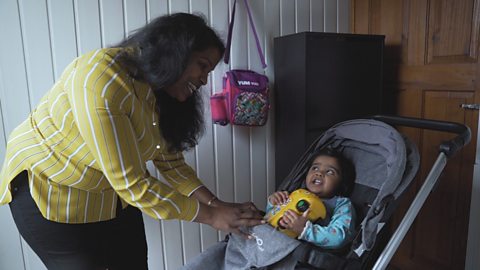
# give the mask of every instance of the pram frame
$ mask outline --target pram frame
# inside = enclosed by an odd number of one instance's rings
[[[393,116],[375,116],[368,119],[356,119],[339,123],[323,133],[302,156],[278,189],[282,190],[293,191],[303,182],[308,160],[313,156],[312,151],[329,146],[337,148],[355,163],[355,181],[357,185],[350,196],[361,222],[361,226],[352,242],[339,249],[333,250],[324,249],[305,241],[299,241],[296,245],[286,244],[294,247],[293,251],[288,249],[288,263],[295,263],[295,269],[342,269],[346,270],[369,269],[375,264],[374,269],[385,269],[436,182],[450,157],[470,141],[470,128],[457,123]],[[440,154],[425,182],[394,235],[388,239],[388,231],[383,229],[397,206],[402,194],[410,185],[418,170],[420,157],[417,147],[406,137],[396,131],[393,126],[404,126],[443,131],[459,134],[455,138],[440,145]],[[210,265],[214,256],[226,263],[227,242],[232,243],[227,238],[221,245],[209,250],[191,266],[197,267],[184,269],[206,269],[204,264]],[[253,255],[252,260],[259,269],[268,269],[272,262],[257,264],[258,260]],[[365,126],[371,127],[372,133],[364,133]],[[253,250],[244,246],[240,250]],[[252,257],[241,254],[241,258]],[[239,254],[233,248],[233,254]]]
[[[297,258],[299,262],[306,264],[303,269],[319,269],[318,267],[322,267],[321,269],[385,269],[396,251],[426,199],[434,187],[441,173],[447,162],[447,159],[451,157],[460,149],[470,142],[471,136],[470,130],[467,126],[457,123],[408,117],[377,115],[364,118],[369,119],[376,120],[392,126],[401,126],[440,131],[458,134],[456,137],[439,145],[439,156],[429,173],[422,187],[417,193],[409,209],[394,234],[390,238],[382,237],[382,244],[377,243],[374,247],[366,248],[360,233],[358,241],[355,239],[348,254],[338,256],[312,247],[308,247],[308,244],[304,244],[297,248],[293,254]],[[384,227],[381,223],[377,223],[377,235],[381,233],[386,237]],[[364,254],[366,250],[368,254]],[[317,143],[315,142],[311,147]]]
[[[408,117],[386,116],[378,115],[371,118],[377,120],[393,125],[397,125],[448,132],[458,134],[455,138],[440,145],[439,154],[436,160],[422,186],[418,192],[404,217],[395,232],[378,258],[373,268],[375,270],[381,270],[385,269],[395,253],[427,198],[434,187],[443,170],[447,163],[447,160],[463,147],[471,141],[471,132],[468,126],[451,122],[412,118]]]

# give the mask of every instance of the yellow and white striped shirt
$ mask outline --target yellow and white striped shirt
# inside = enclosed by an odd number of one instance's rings
[[[64,223],[83,223],[107,220],[115,218],[118,196],[122,201],[123,208],[128,204],[137,207],[150,216],[159,219],[174,219],[193,220],[198,213],[199,201],[189,196],[202,185],[192,168],[185,163],[182,153],[170,153],[158,127],[158,116],[155,110],[155,96],[147,84],[132,79],[115,60],[121,49],[98,49],[74,60],[66,69],[59,80],[41,100],[37,107],[22,124],[12,131],[8,140],[4,164],[0,174],[0,204],[5,204],[11,201],[10,183],[21,171],[28,170],[31,195],[46,219]],[[149,174],[145,163],[151,159],[170,185],[161,182]]]

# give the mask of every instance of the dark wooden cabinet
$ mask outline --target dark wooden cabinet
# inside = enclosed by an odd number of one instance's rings
[[[384,35],[370,35],[306,32],[279,37],[274,39],[275,113],[275,138],[276,152],[275,157],[277,186],[286,176],[305,149],[324,131],[333,125],[342,121],[380,113],[382,96],[382,72],[384,41]]]

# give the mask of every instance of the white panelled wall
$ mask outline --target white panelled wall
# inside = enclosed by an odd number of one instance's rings
[[[25,119],[41,97],[53,84],[67,64],[79,55],[94,49],[115,44],[129,33],[157,16],[177,12],[202,13],[222,37],[226,39],[229,16],[234,0],[0,0],[0,92],[0,164],[3,163],[6,139],[13,128]],[[252,201],[261,209],[265,208],[266,198],[275,189],[273,112],[266,126],[253,128],[211,125],[209,106],[206,107],[206,131],[199,145],[192,151],[186,153],[187,160],[207,186],[223,200],[240,202]],[[230,68],[248,68],[268,75],[273,91],[273,38],[302,31],[349,32],[349,0],[249,0],[260,41],[265,52],[268,66],[263,72],[243,2],[238,0],[230,66],[220,63],[210,76],[208,85],[203,88],[207,105],[210,94],[221,91],[222,74]],[[176,269],[191,258],[225,236],[207,226],[192,223],[175,221],[158,221],[145,216],[149,254],[149,269]],[[0,269],[46,269],[41,262],[19,235],[12,219],[8,206],[0,206]]]

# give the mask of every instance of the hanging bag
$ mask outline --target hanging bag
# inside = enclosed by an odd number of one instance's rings
[[[251,70],[234,69],[226,72],[223,78],[223,89],[221,93],[214,94],[210,99],[212,118],[213,123],[223,125],[230,123],[235,125],[254,126],[264,126],[268,118],[268,113],[270,106],[269,99],[268,78],[264,75]],[[267,67],[260,45],[247,0],[244,0],[253,34],[255,38],[257,47],[263,68]],[[231,41],[233,29],[236,3],[235,0],[232,11],[231,20],[229,28],[227,44],[224,58],[224,62],[228,64],[230,56]]]

